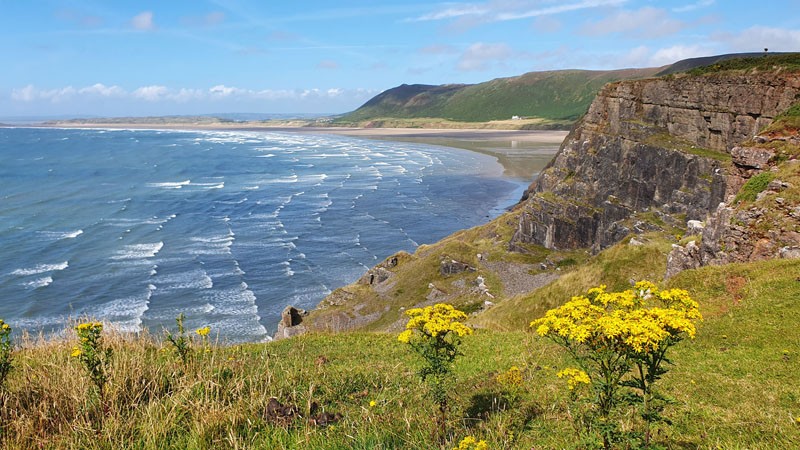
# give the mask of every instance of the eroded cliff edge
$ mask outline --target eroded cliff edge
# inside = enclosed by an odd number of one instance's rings
[[[777,69],[773,71],[736,73],[714,73],[696,76],[685,74],[660,78],[610,83],[602,89],[584,117],[566,139],[553,161],[529,188],[511,245],[512,250],[525,251],[525,244],[538,244],[553,249],[590,247],[596,251],[615,243],[630,233],[648,231],[657,222],[703,220],[741,187],[749,169],[736,164],[738,160],[747,160],[751,154],[731,156],[733,149],[750,140],[799,100],[800,82],[797,72]]]

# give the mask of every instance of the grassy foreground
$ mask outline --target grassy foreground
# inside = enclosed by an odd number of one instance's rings
[[[75,338],[59,342],[26,342],[14,356],[15,367],[0,398],[3,448],[191,449],[220,448],[311,449],[438,448],[432,437],[433,406],[415,372],[420,361],[393,334],[345,333],[336,335],[318,334],[268,344],[210,347],[207,352],[196,346],[191,360],[185,367],[169,347],[144,335],[136,338],[105,335],[114,352],[104,408],[100,407],[81,365],[69,355]],[[697,340],[680,343],[672,354],[673,366],[662,382],[662,390],[676,401],[665,412],[673,425],[660,427],[655,436],[656,444],[668,448],[715,448],[786,449],[800,447],[800,283],[800,265],[795,261],[776,261],[717,267],[685,272],[671,281],[669,286],[688,289],[700,303],[705,321],[699,328]],[[453,367],[457,382],[449,422],[449,449],[467,435],[486,440],[491,448],[575,448],[575,434],[570,421],[568,390],[554,374],[568,363],[559,347],[526,332],[495,332],[483,330],[464,339],[463,354]],[[277,419],[264,414],[271,397],[298,407],[297,416]],[[496,376],[513,366],[523,369],[523,385],[515,388],[498,382]],[[330,424],[311,423],[309,410],[313,401],[333,418]],[[626,426],[637,426],[633,418]]]

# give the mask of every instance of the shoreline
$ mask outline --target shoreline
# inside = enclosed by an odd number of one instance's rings
[[[503,176],[513,179],[518,182],[525,181],[529,184],[555,155],[568,132],[557,130],[508,130],[486,129],[388,128],[324,127],[257,125],[252,123],[212,124],[176,124],[108,123],[55,123],[22,126],[28,128],[38,128],[140,130],[209,131],[277,132],[307,134],[317,134],[336,135],[375,140],[408,142],[440,146],[470,151],[494,157],[503,169]]]

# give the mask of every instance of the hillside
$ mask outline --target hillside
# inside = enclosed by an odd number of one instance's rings
[[[551,163],[530,187],[524,199],[514,210],[485,225],[460,232],[432,245],[422,246],[413,254],[397,254],[370,270],[358,282],[335,291],[312,312],[303,326],[308,329],[340,330],[349,329],[398,330],[403,324],[403,309],[447,301],[477,314],[473,322],[493,329],[521,329],[526,324],[519,312],[531,317],[601,281],[618,289],[635,279],[664,279],[669,266],[670,275],[701,265],[800,256],[800,177],[796,166],[800,153],[797,122],[800,71],[793,66],[800,56],[778,55],[754,60],[738,60],[733,67],[656,78],[609,83],[600,92],[584,118],[576,125]]]
[[[509,119],[514,116],[544,119],[546,123],[533,126],[542,127],[552,126],[562,127],[575,121],[583,114],[599,89],[610,81],[650,76],[661,70],[656,68],[646,69],[630,69],[607,71],[566,70],[528,73],[517,77],[497,79],[475,85],[403,85],[382,92],[356,110],[336,119],[336,123],[359,123],[363,124],[389,118],[439,118],[462,122],[484,122]]]
[[[561,348],[529,332],[481,332],[466,338],[455,371],[449,441],[440,447],[431,441],[432,410],[424,386],[414,374],[419,364],[409,349],[397,342],[396,335],[375,333],[318,334],[267,344],[200,348],[185,367],[166,343],[158,343],[145,336],[134,339],[107,336],[114,353],[103,423],[98,429],[100,412],[79,362],[69,356],[73,342],[24,343],[2,394],[3,448],[162,449],[252,448],[257,449],[452,449],[467,434],[487,441],[491,449],[573,449],[577,441],[571,423],[569,394],[555,374],[567,361]],[[664,412],[672,425],[660,427],[654,442],[658,448],[713,448],[788,449],[800,447],[800,427],[794,422],[800,410],[800,372],[796,369],[800,358],[800,302],[800,266],[792,261],[777,260],[685,271],[668,285],[692,290],[705,318],[695,340],[675,346],[670,371],[662,381],[662,389],[673,401]],[[297,414],[277,419],[266,414],[271,397],[298,407]],[[513,366],[522,369],[522,385],[512,390],[495,377]],[[334,419],[329,422],[313,421],[308,409],[313,402]],[[527,312],[518,312],[522,322],[530,318]]]

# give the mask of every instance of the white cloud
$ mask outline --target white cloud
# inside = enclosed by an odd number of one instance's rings
[[[507,44],[501,43],[497,44],[477,43],[470,46],[460,57],[457,64],[458,69],[464,71],[479,71],[488,69],[492,64],[504,61],[513,55],[513,51]]]
[[[719,34],[711,37],[715,40],[729,46],[732,51],[753,52],[761,51],[765,48],[769,48],[770,51],[796,51],[800,46],[800,30],[794,30],[759,26],[755,26],[747,29],[738,34]]]
[[[679,13],[688,12],[707,7],[712,6],[715,2],[715,0],[701,0],[694,3],[685,5],[680,7],[673,8],[672,11]]]
[[[76,90],[71,86],[55,89],[45,90],[41,90],[32,85],[28,85],[23,88],[17,89],[13,89],[11,95],[12,100],[24,102],[33,102],[39,100],[49,101],[53,103],[56,103],[67,100],[76,94]]]
[[[159,85],[152,85],[150,86],[144,86],[134,90],[131,94],[133,97],[147,101],[155,102],[166,98],[169,91],[167,87]]]
[[[519,1],[491,1],[481,5],[473,4],[464,4],[455,6],[449,5],[448,7],[408,20],[413,21],[437,21],[455,19],[464,19],[468,18],[482,22],[493,22],[525,19],[558,14],[578,10],[612,6],[621,6],[630,0],[584,0],[553,6],[539,6],[543,2]]]
[[[118,86],[107,86],[101,83],[96,83],[96,84],[82,88],[77,91],[79,94],[83,94],[96,95],[104,97],[120,97],[126,94],[124,90]]]
[[[154,17],[153,12],[149,11],[145,11],[131,18],[131,26],[135,29],[143,31],[150,31],[155,29],[155,24],[153,18]]]
[[[226,97],[238,94],[246,92],[241,89],[234,87],[230,87],[223,85],[217,85],[209,88],[209,93],[213,96]]]
[[[671,64],[684,59],[706,56],[710,54],[708,47],[697,45],[683,46],[685,45],[676,45],[670,47],[659,49],[650,56],[649,60],[651,65],[656,66]]]
[[[17,88],[12,90],[11,97],[12,100],[24,102],[30,102],[36,100],[38,96],[36,89],[34,86],[30,84],[22,88]]]
[[[487,14],[492,11],[486,7],[480,7],[476,5],[460,5],[458,6],[445,8],[445,9],[426,14],[411,20],[412,21],[433,21],[456,18],[466,16],[478,16]]]
[[[583,33],[591,35],[602,35],[616,33],[626,34],[644,38],[655,38],[673,34],[683,29],[686,25],[678,20],[671,18],[666,10],[649,7],[645,7],[635,11],[623,10],[584,27]]]
[[[32,85],[12,90],[10,97],[15,102],[27,103],[44,102],[56,103],[74,99],[78,101],[85,101],[93,99],[116,99],[120,101],[129,101],[151,103],[184,103],[192,101],[208,101],[213,102],[229,100],[241,102],[270,100],[337,99],[349,99],[364,100],[377,93],[373,90],[363,89],[346,89],[340,88],[287,90],[289,89],[265,89],[261,90],[247,89],[219,84],[206,89],[184,88],[173,89],[162,85],[141,86],[129,92],[116,85],[109,86],[99,83],[78,89],[71,86],[54,89],[40,89]]]

